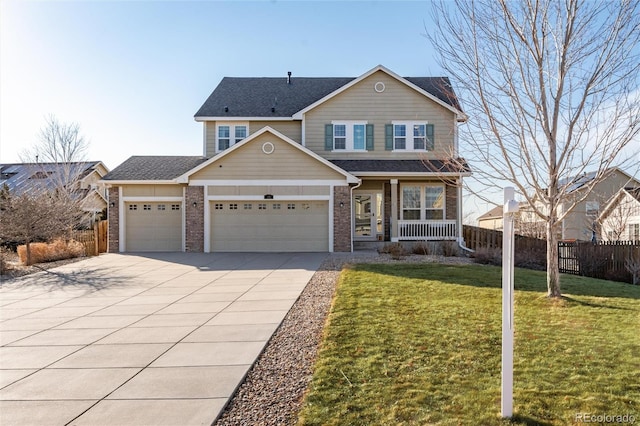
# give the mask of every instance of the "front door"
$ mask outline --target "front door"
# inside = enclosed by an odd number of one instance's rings
[[[354,239],[359,240],[373,240],[377,239],[377,235],[382,233],[382,194],[374,193],[362,193],[358,194],[354,194]]]

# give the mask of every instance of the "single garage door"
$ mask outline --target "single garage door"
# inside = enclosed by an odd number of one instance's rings
[[[125,206],[126,239],[125,244],[126,251],[182,251],[182,245],[182,204],[177,202],[127,202]]]
[[[303,201],[279,202],[265,200],[258,202],[253,201],[211,202],[211,251],[239,251],[278,252],[282,251],[321,252],[328,251],[328,201]]]

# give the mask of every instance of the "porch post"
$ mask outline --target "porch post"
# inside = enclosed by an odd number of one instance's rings
[[[390,236],[392,242],[398,242],[398,179],[390,179],[391,189],[391,216],[390,225],[391,231]]]

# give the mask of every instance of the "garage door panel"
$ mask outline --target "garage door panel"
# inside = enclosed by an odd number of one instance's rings
[[[328,251],[328,201],[305,201],[303,202],[236,202],[220,202],[212,203],[211,214],[211,251]]]
[[[125,247],[126,251],[180,251],[182,247],[182,205],[177,203],[147,202],[125,203],[125,217],[126,234]]]

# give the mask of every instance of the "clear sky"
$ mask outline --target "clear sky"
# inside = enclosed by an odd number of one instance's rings
[[[52,114],[61,122],[77,122],[90,144],[88,160],[102,160],[111,170],[132,155],[200,155],[202,151],[202,127],[192,117],[224,76],[285,76],[288,70],[295,76],[357,77],[380,63],[403,76],[442,76],[428,41],[423,35],[430,22],[429,1],[260,1],[209,1],[187,2],[149,1],[40,1],[0,0],[0,162],[19,162],[19,152],[35,143],[47,115]],[[465,208],[481,214],[492,207],[483,203]]]

